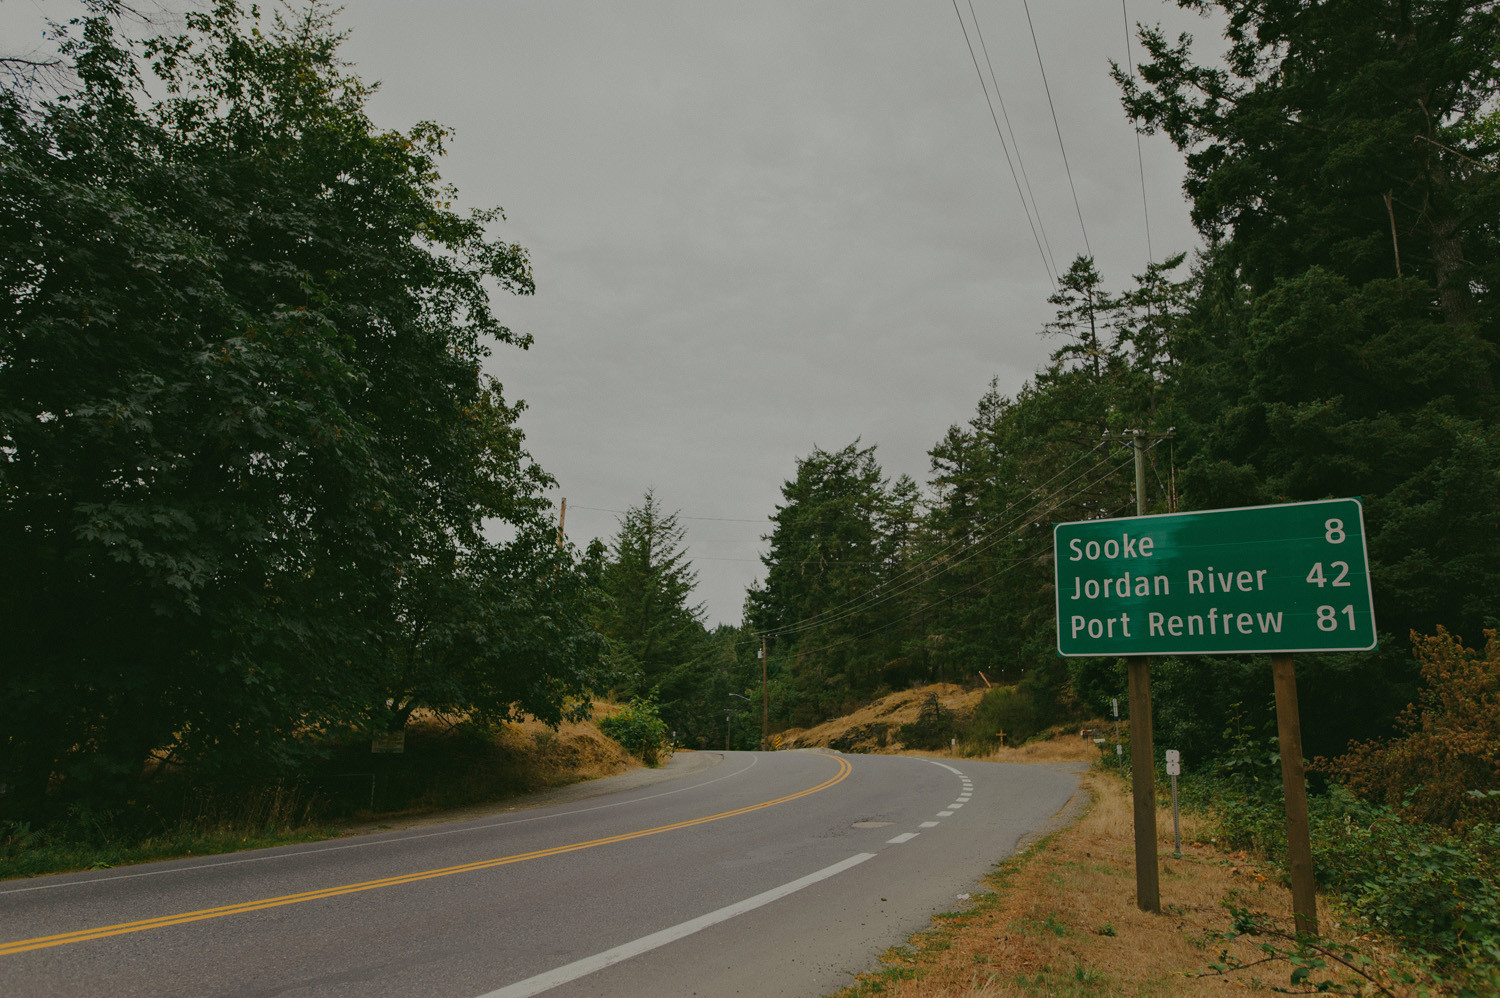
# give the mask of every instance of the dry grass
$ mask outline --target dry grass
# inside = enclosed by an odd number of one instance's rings
[[[969,759],[990,762],[1031,764],[1078,763],[1090,764],[1100,758],[1099,749],[1088,738],[1080,737],[1074,728],[1055,728],[1046,735],[1018,747],[998,747],[983,755],[963,756]],[[946,752],[929,752],[907,749],[900,754],[932,758],[949,758],[953,754]]]
[[[594,721],[565,722],[555,731],[543,722],[526,721],[506,725],[495,740],[497,748],[512,759],[518,767],[530,774],[533,785],[540,787],[560,786],[614,775],[639,767],[641,763],[628,754],[617,742],[602,735]],[[611,712],[597,709],[607,705],[597,705],[595,719]]]
[[[791,729],[782,733],[782,748],[829,747],[834,741],[842,741],[844,746],[871,753],[892,753],[902,751],[895,735],[901,725],[916,722],[923,702],[930,694],[936,694],[942,707],[961,717],[969,716],[986,691],[970,689],[955,684],[939,683],[890,694],[850,714],[807,729]]]
[[[1084,780],[1094,802],[1079,821],[1001,865],[988,881],[994,893],[978,896],[970,909],[934,918],[934,929],[885,954],[885,971],[862,976],[861,983],[840,993],[840,998],[878,994],[895,998],[1006,998],[1010,996],[1174,996],[1223,995],[1238,989],[1288,988],[1292,967],[1283,960],[1224,975],[1209,975],[1209,967],[1226,947],[1245,964],[1262,960],[1258,938],[1243,937],[1226,945],[1214,934],[1229,929],[1230,919],[1220,901],[1229,897],[1242,907],[1267,913],[1279,927],[1291,928],[1291,895],[1272,873],[1240,854],[1223,854],[1199,841],[1204,832],[1194,818],[1183,816],[1183,856],[1173,857],[1171,810],[1158,812],[1161,914],[1148,914],[1136,908],[1132,809],[1128,785],[1115,774],[1094,770]],[[1346,938],[1349,931],[1325,905],[1319,913],[1326,939]]]
[[[407,752],[401,755],[383,757],[378,811],[362,808],[350,818],[336,823],[342,834],[356,834],[378,829],[417,827],[441,821],[462,820],[494,812],[516,798],[582,782],[620,774],[641,767],[617,742],[604,736],[593,721],[562,724],[557,730],[537,721],[507,722],[498,732],[478,740],[459,734],[463,717],[415,716],[408,726]]]

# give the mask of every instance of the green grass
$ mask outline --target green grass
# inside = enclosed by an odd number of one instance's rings
[[[335,826],[315,825],[265,830],[255,833],[224,829],[173,828],[144,838],[135,838],[123,833],[96,835],[87,840],[71,839],[66,832],[37,833],[22,823],[0,828],[0,879],[22,878],[69,871],[100,869],[192,856],[204,856],[326,839],[339,834]]]

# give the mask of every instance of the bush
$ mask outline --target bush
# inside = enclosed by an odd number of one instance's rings
[[[943,708],[936,694],[930,692],[923,702],[916,722],[902,725],[899,730],[899,738],[907,748],[938,750],[948,748],[958,729],[953,712]]]
[[[1380,927],[1443,973],[1467,979],[1475,993],[1493,993],[1500,980],[1488,977],[1500,967],[1500,826],[1478,823],[1461,834],[1438,827],[1403,820],[1396,810],[1361,800],[1347,789],[1333,784],[1327,794],[1309,798],[1310,835],[1318,886],[1338,896],[1348,911]],[[1222,775],[1199,778],[1185,785],[1184,804],[1211,814],[1211,838],[1222,848],[1251,850],[1286,869],[1285,815],[1280,794],[1247,793],[1245,783]]]
[[[1346,789],[1334,786],[1328,796],[1314,799],[1311,812],[1314,864],[1320,880],[1341,895],[1352,910],[1390,932],[1418,953],[1471,974],[1487,967],[1500,968],[1500,826],[1477,824],[1460,834],[1439,827],[1406,821],[1393,809],[1359,800]]]
[[[996,687],[988,691],[981,700],[963,732],[965,751],[969,753],[984,753],[997,746],[997,735],[1003,731],[1007,745],[1019,745],[1055,723],[1055,713],[1044,709],[1038,703],[1031,687],[1024,683],[1011,687]]]
[[[1486,649],[1482,658],[1440,627],[1434,636],[1411,635],[1425,685],[1417,703],[1409,705],[1398,720],[1399,736],[1384,742],[1370,741],[1350,745],[1348,753],[1330,762],[1319,758],[1316,764],[1364,798],[1400,811],[1408,819],[1463,830],[1475,824],[1500,820],[1500,765],[1500,638],[1495,630],[1486,630]]]
[[[669,754],[667,747],[668,728],[660,716],[654,692],[650,695],[634,698],[616,713],[599,720],[598,725],[603,733],[619,742],[625,749],[651,767],[658,766]]]

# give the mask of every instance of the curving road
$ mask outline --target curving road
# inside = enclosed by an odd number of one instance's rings
[[[0,883],[0,990],[12,998],[97,994],[116,996],[377,996],[483,998],[680,995],[817,997],[848,983],[886,948],[927,925],[930,914],[963,906],[958,898],[1026,835],[1047,826],[1078,788],[1076,774],[1052,767],[798,751],[682,755],[649,786],[623,777],[560,796],[545,806],[462,822],[248,853]]]

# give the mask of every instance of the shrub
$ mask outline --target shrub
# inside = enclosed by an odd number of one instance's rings
[[[1462,833],[1403,820],[1396,810],[1359,799],[1345,788],[1333,784],[1327,794],[1309,798],[1310,836],[1319,888],[1337,895],[1346,910],[1379,926],[1442,973],[1468,980],[1472,993],[1494,994],[1500,966],[1500,826],[1478,823]],[[1211,837],[1222,848],[1252,850],[1286,869],[1285,815],[1279,795],[1246,793],[1246,784],[1222,774],[1191,780],[1183,801],[1210,814]]]
[[[1500,817],[1500,798],[1491,792],[1500,789],[1500,638],[1495,630],[1486,630],[1486,650],[1482,657],[1440,628],[1435,636],[1411,635],[1425,686],[1418,700],[1398,717],[1399,735],[1391,740],[1353,743],[1346,754],[1330,762],[1321,758],[1315,763],[1364,798],[1400,811],[1406,818],[1461,830]]]
[[[656,767],[667,757],[667,726],[660,716],[654,692],[650,695],[634,698],[616,713],[599,721],[598,726],[603,733],[619,742],[625,749],[642,760],[648,766]]]
[[[1333,787],[1328,797],[1314,798],[1311,817],[1315,867],[1320,880],[1340,894],[1352,910],[1392,933],[1417,953],[1471,974],[1488,967],[1500,969],[1500,827],[1478,823],[1460,834],[1435,826],[1404,821],[1395,810],[1360,800],[1343,788]]]
[[[996,736],[1003,731],[1007,745],[1019,745],[1055,723],[1055,713],[1042,708],[1037,702],[1033,689],[1024,683],[1014,687],[996,687],[988,691],[978,705],[963,733],[966,752],[986,752],[997,745]]]
[[[953,712],[943,708],[936,694],[930,692],[921,704],[917,721],[902,725],[899,730],[899,738],[906,747],[929,750],[949,748],[950,740],[957,735],[957,726]]]

